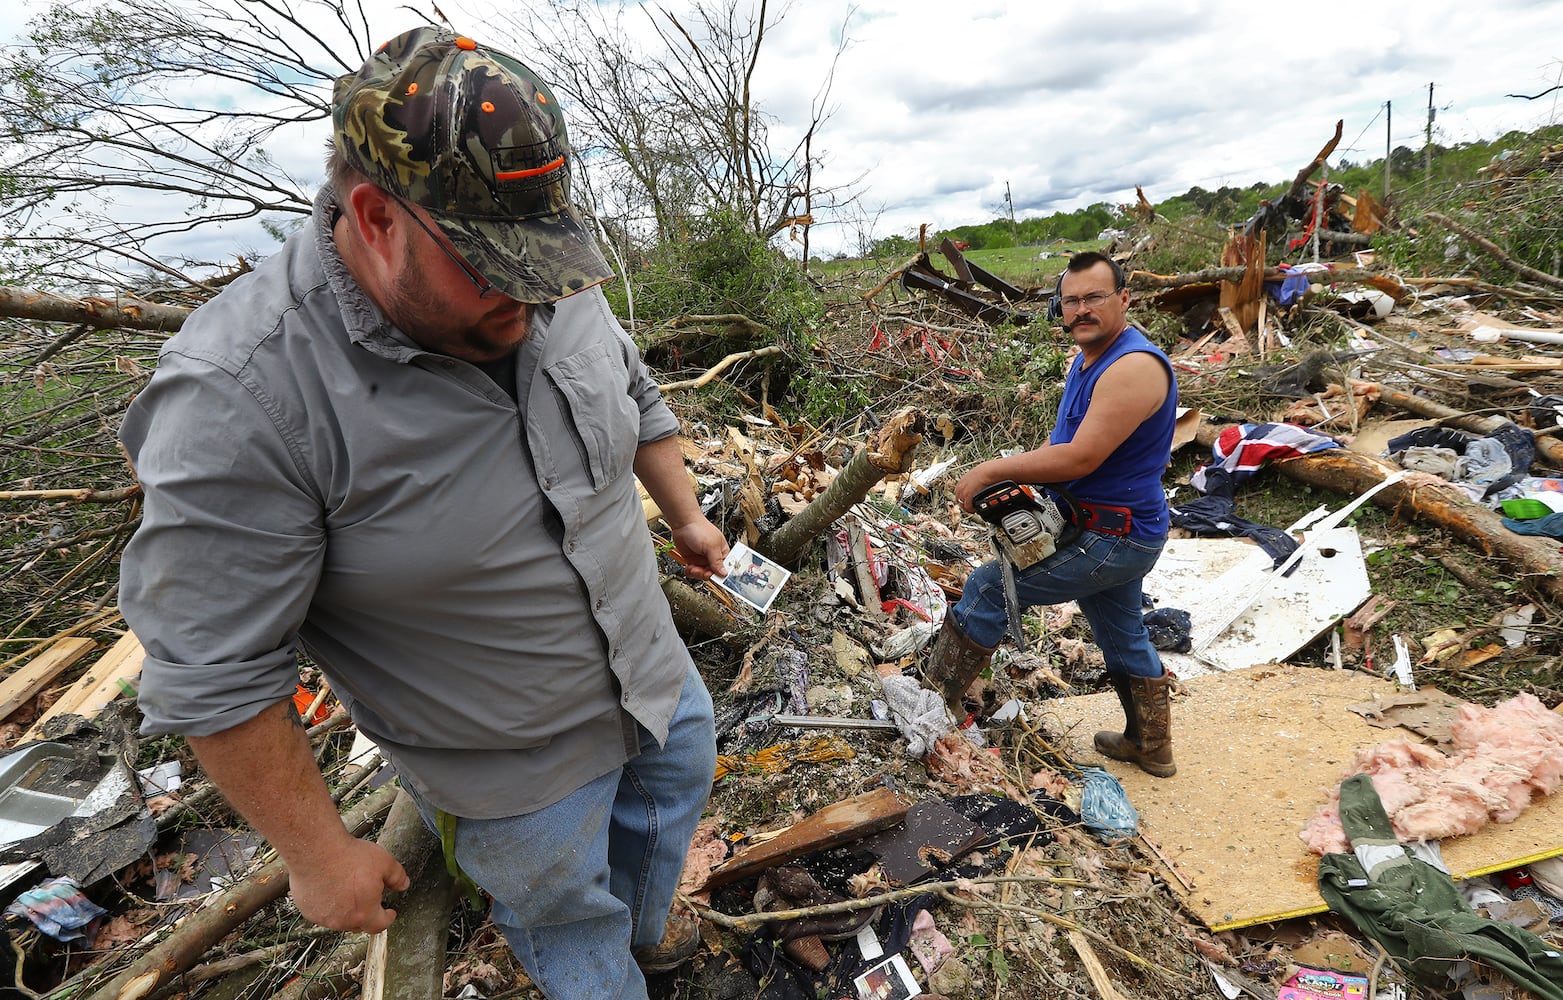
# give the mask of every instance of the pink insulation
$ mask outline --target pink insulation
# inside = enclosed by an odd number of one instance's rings
[[[1548,710],[1534,695],[1521,694],[1490,709],[1463,705],[1452,725],[1451,754],[1399,738],[1359,751],[1344,777],[1359,773],[1369,774],[1400,841],[1434,840],[1476,832],[1489,822],[1512,823],[1537,796],[1550,795],[1563,783],[1563,715]],[[1309,849],[1321,854],[1350,850],[1338,812],[1338,786],[1300,834]]]

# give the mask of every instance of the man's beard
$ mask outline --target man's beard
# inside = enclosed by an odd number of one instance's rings
[[[493,303],[476,325],[455,321],[448,311],[441,309],[427,289],[425,276],[409,256],[385,298],[389,318],[412,339],[426,350],[475,363],[494,361],[511,354],[528,334],[530,307],[504,297],[484,301]]]

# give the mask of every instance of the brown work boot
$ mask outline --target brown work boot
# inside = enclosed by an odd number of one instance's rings
[[[1125,732],[1100,731],[1095,735],[1094,744],[1099,753],[1112,759],[1133,763],[1154,776],[1167,777],[1177,773],[1173,759],[1170,726],[1170,692],[1173,678],[1169,675],[1153,678],[1110,674],[1109,678],[1123,705],[1126,721]]]
[[[672,971],[694,956],[700,941],[698,927],[695,921],[687,917],[672,915],[667,920],[662,939],[658,944],[633,949],[632,955],[643,973],[658,973]]]
[[[947,613],[923,673],[933,689],[942,691],[946,704],[958,719],[965,714],[960,701],[966,691],[990,663],[996,647],[985,647],[969,639],[955,622],[953,615]]]

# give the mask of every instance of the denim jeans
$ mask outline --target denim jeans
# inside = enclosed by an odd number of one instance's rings
[[[659,943],[693,834],[709,795],[716,765],[712,701],[696,669],[690,668],[664,749],[642,728],[640,756],[592,781],[555,804],[528,814],[495,819],[458,819],[455,837],[457,862],[494,901],[491,916],[535,984],[547,997],[574,1000],[645,1000],[646,981],[631,956],[631,948]],[[437,830],[435,810],[404,783],[431,829]]]
[[[1103,652],[1108,672],[1122,675],[1160,677],[1164,670],[1143,621],[1142,581],[1159,557],[1163,544],[1085,531],[1078,539],[1042,561],[1016,574],[1016,591],[1022,608],[1076,601],[1090,624],[1095,642]],[[1007,620],[1001,568],[997,561],[987,562],[973,572],[966,581],[961,598],[950,612],[968,639],[985,646],[996,646],[1004,636]]]

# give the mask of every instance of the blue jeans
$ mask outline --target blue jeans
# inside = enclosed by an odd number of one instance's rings
[[[1089,624],[1110,673],[1158,678],[1165,672],[1143,621],[1142,581],[1159,556],[1163,543],[1084,531],[1077,540],[1016,575],[1017,595],[1022,608],[1077,601]],[[997,646],[1005,632],[1007,620],[1001,568],[997,561],[988,561],[973,572],[966,581],[961,598],[951,610],[957,624],[969,639],[984,646]]]
[[[642,728],[640,755],[622,767],[592,781],[555,804],[528,814],[495,819],[459,819],[455,830],[456,857],[463,870],[494,899],[491,917],[536,985],[548,997],[575,1000],[644,1000],[648,989],[630,949],[660,942],[693,833],[709,796],[715,769],[715,742],[711,699],[696,669],[690,668],[664,749]],[[434,810],[404,783],[431,829],[437,830]]]

